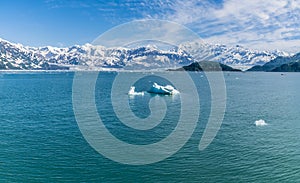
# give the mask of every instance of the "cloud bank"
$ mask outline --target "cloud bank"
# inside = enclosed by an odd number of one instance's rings
[[[290,52],[299,52],[300,38],[300,1],[292,0],[276,0],[272,1],[262,0],[250,0],[246,1],[234,0],[187,0],[165,0],[151,1],[145,0],[105,1],[78,1],[71,3],[73,7],[77,5],[86,8],[96,8],[100,14],[113,22],[123,23],[132,20],[152,18],[168,20],[177,22],[186,26],[194,31],[207,42],[216,43],[220,43],[228,45],[233,45],[240,44],[255,49],[261,49],[272,50],[277,49]],[[61,2],[59,6],[63,6]]]
[[[258,0],[245,1],[235,0],[228,0],[218,3],[210,1],[205,1],[200,3],[196,0],[187,1],[180,1],[178,0],[171,4],[160,4],[162,9],[172,9],[162,14],[158,14],[154,15],[154,18],[162,17],[165,19],[172,20],[185,25],[195,31],[208,42],[230,44],[241,44],[256,49],[282,49],[286,51],[293,52],[300,51],[299,47],[300,45],[300,1],[292,0],[278,0],[274,1]]]

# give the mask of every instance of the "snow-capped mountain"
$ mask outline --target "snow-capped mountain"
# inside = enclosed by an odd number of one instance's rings
[[[200,61],[204,58],[206,60],[219,62],[230,66],[234,68],[241,69],[243,70],[251,67],[254,65],[263,65],[271,60],[275,59],[279,56],[291,56],[287,53],[282,51],[277,50],[273,51],[263,51],[247,49],[242,46],[238,45],[232,47],[220,44],[212,44],[192,42],[193,43],[186,43],[179,46],[179,49],[182,49],[193,55],[193,58]]]
[[[164,50],[151,45],[133,48],[107,48],[102,46],[87,44],[81,46],[77,45],[66,48],[59,48],[50,46],[37,48],[33,47],[27,47],[20,44],[11,43],[0,38],[0,70],[17,69],[25,70],[46,69],[87,69],[112,68],[139,69],[152,68],[172,68],[190,64],[195,61],[199,61],[206,60],[215,61],[235,67],[250,67],[254,65],[261,65],[279,56],[287,56],[288,54],[277,51],[273,52],[261,51],[257,51],[244,48],[240,46],[230,47],[223,45],[219,45],[201,44],[197,42],[183,44],[168,50]]]

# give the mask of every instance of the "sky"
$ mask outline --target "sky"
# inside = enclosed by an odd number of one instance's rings
[[[276,49],[293,53],[300,51],[300,1],[294,0],[274,0],[270,1],[264,0],[158,0],[117,0],[111,1],[107,0],[35,0],[31,1],[17,0],[5,0],[0,2],[0,38],[5,39],[9,41],[23,44],[27,46],[51,46],[64,47],[76,44],[82,44],[89,43],[103,33],[118,25],[135,20],[150,19],[159,19],[173,21],[185,26],[193,31],[201,37],[205,42],[229,45],[241,45],[252,49],[265,50],[274,50]]]

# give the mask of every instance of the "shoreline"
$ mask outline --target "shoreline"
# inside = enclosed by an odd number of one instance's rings
[[[132,73],[160,73],[164,72],[171,73],[185,72],[192,73],[211,73],[215,72],[232,73],[243,73],[241,74],[250,73],[300,73],[300,72],[275,72],[255,71],[243,71],[239,72],[233,71],[182,71],[162,70],[125,70],[114,69],[110,70],[0,70],[0,74],[12,74],[31,73],[63,73],[90,72],[118,72],[116,73],[120,72],[125,73],[123,72]]]

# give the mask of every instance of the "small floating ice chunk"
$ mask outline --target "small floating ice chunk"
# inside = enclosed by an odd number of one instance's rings
[[[256,126],[264,126],[269,125],[262,119],[258,120],[256,120],[255,123]]]
[[[148,92],[150,93],[161,94],[168,95],[172,95],[179,94],[179,91],[174,88],[173,86],[169,85],[163,86],[159,85],[156,83],[154,83]]]
[[[144,92],[137,92],[135,91],[135,87],[133,86],[131,86],[130,91],[129,89],[128,95],[134,96],[138,95],[143,96],[144,94]]]

